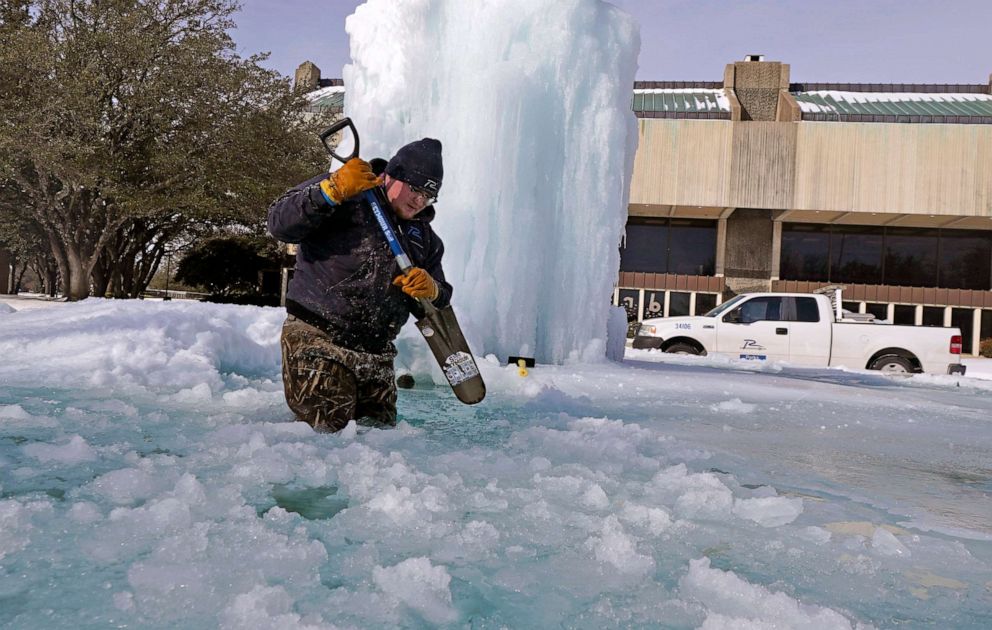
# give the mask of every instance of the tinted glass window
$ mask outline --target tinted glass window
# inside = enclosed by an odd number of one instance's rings
[[[669,316],[682,316],[689,315],[690,295],[689,293],[679,292],[669,292]]]
[[[869,284],[880,284],[882,279],[882,229],[874,227],[848,226],[836,226],[831,235],[831,258],[830,281]]]
[[[781,251],[780,277],[784,279],[823,281],[829,280],[829,254],[830,236],[827,230],[829,226],[794,224],[787,224],[783,227]]]
[[[866,306],[866,313],[873,315],[879,320],[885,320],[888,316],[888,308],[887,304],[869,303]]]
[[[900,305],[895,305],[894,320],[894,324],[901,325],[915,325],[915,319],[916,307],[909,305]]]
[[[923,320],[922,324],[925,326],[933,326],[942,327],[944,320],[944,307],[929,307],[925,306],[923,309]]]
[[[905,228],[887,228],[885,235],[885,251],[884,284],[900,286],[936,286],[937,280],[938,236],[936,230],[929,230]]]
[[[716,300],[717,296],[713,294],[696,293],[696,299],[695,312],[697,315],[706,313],[716,307]]]
[[[990,271],[992,271],[992,234],[985,232],[958,230],[941,230],[941,239],[939,277],[939,287],[984,290],[990,289]]]
[[[816,322],[820,321],[819,312],[816,299],[807,297],[799,297],[795,298],[796,306],[796,321],[803,322]]]
[[[668,229],[665,225],[628,223],[626,227],[626,237],[620,250],[621,256],[620,271],[660,273],[667,273],[667,251]]]
[[[672,219],[670,225],[670,244],[669,273],[692,275],[713,275],[715,271],[716,227],[713,221],[699,221],[676,219]]]

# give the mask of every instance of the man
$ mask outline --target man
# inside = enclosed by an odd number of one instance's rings
[[[373,160],[374,167],[356,157],[334,172],[309,179],[285,193],[268,209],[268,230],[280,241],[298,244],[295,272],[286,295],[287,318],[281,336],[284,388],[288,405],[298,418],[320,431],[333,432],[344,428],[351,419],[369,418],[370,424],[381,426],[396,425],[396,388],[392,363],[396,353],[393,341],[411,313],[419,318],[424,315],[417,299],[427,299],[440,309],[449,303],[453,289],[445,280],[441,264],[443,244],[430,226],[443,174],[440,142],[429,137],[403,146],[389,162]],[[362,192],[382,185],[397,235],[415,267],[404,277]]]

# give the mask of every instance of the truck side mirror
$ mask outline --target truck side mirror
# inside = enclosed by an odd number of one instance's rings
[[[735,308],[724,316],[723,321],[729,323],[741,323],[741,312],[739,308]]]

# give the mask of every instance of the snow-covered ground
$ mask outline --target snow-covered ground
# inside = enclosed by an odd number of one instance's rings
[[[418,388],[400,391],[400,426],[386,431],[351,427],[338,435],[317,434],[292,419],[283,402],[279,374],[280,309],[173,302],[89,300],[71,305],[28,297],[0,301],[0,626],[19,628],[104,627],[561,627],[790,628],[920,627],[988,628],[992,620],[992,382],[969,376],[887,377],[871,372],[746,366],[712,359],[630,351],[624,362],[535,367],[525,379],[493,358],[479,360],[491,394],[483,404],[468,408],[418,374]],[[968,374],[987,373],[985,360],[973,360]]]

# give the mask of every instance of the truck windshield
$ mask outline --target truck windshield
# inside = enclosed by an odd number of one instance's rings
[[[717,317],[732,308],[746,297],[743,295],[739,295],[719,305],[704,315],[706,317]]]

